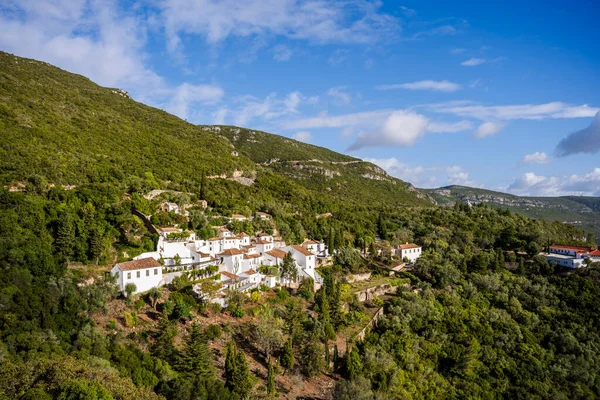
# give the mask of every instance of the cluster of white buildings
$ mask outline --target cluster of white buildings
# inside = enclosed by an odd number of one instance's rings
[[[590,247],[558,245],[554,245],[550,246],[549,253],[542,253],[548,262],[551,262],[564,267],[573,268],[579,268],[583,266],[586,259],[590,259],[593,262],[600,262],[600,250],[594,249]]]
[[[270,287],[280,284],[291,284],[275,274],[264,274],[260,272],[262,266],[279,267],[287,253],[291,253],[297,272],[297,281],[307,278],[312,278],[317,286],[322,285],[322,278],[315,270],[318,258],[328,257],[327,247],[323,243],[309,240],[299,245],[287,245],[283,242],[274,240],[273,236],[265,233],[256,235],[253,240],[247,233],[234,234],[226,228],[219,228],[219,236],[208,239],[200,239],[192,232],[188,234],[177,228],[161,228],[156,251],[141,254],[132,261],[116,264],[111,271],[117,278],[120,290],[125,292],[125,286],[129,283],[136,284],[136,293],[170,283],[174,277],[185,271],[201,270],[211,265],[217,266],[219,279],[225,289],[231,288],[241,291],[246,291],[264,284]],[[163,275],[163,268],[167,272]]]

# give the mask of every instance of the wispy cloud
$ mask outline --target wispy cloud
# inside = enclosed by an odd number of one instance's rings
[[[483,120],[515,120],[519,119],[538,120],[550,118],[569,118],[592,117],[600,110],[600,108],[590,106],[586,104],[580,105],[572,105],[562,102],[556,102],[540,104],[526,104],[495,106],[488,106],[480,105],[467,101],[424,105],[423,107],[435,112],[453,114],[458,116]]]
[[[327,62],[331,65],[337,65],[342,63],[347,59],[348,51],[349,50],[343,49],[336,49],[330,56]]]
[[[327,91],[327,95],[333,98],[334,102],[339,105],[346,105],[350,103],[352,99],[352,96],[348,93],[344,91],[345,87],[346,86],[338,86],[340,87],[335,87],[331,88]]]
[[[600,112],[598,112],[589,126],[585,128],[570,134],[559,142],[556,148],[555,152],[557,156],[562,157],[574,154],[582,153],[593,154],[600,152]]]
[[[294,139],[303,142],[308,143],[310,142],[312,138],[312,134],[310,132],[306,131],[298,131],[291,137]]]
[[[479,138],[483,138],[489,136],[494,135],[500,132],[506,125],[506,123],[500,122],[485,122],[479,126],[475,132],[475,137]]]
[[[274,60],[281,62],[288,61],[291,59],[293,52],[286,46],[282,45],[278,45],[274,47],[273,52],[273,56]]]
[[[449,51],[450,54],[460,54],[466,51],[466,49],[464,48],[454,48]]]
[[[304,40],[320,44],[341,43],[373,43],[379,39],[397,34],[400,28],[399,19],[380,11],[381,3],[358,0],[350,2],[331,2],[316,0],[277,1],[250,0],[242,2],[235,0],[167,0],[158,4],[160,15],[160,20],[168,37],[168,45],[171,51],[181,50],[182,44],[181,35],[198,35],[203,37],[210,43],[216,44],[231,36],[238,37],[245,37],[261,35],[282,36],[293,40]]]
[[[521,195],[546,196],[579,195],[596,196],[600,196],[600,168],[594,168],[591,172],[583,174],[577,174],[562,176],[549,176],[537,175],[532,172],[528,172],[518,177],[508,186],[507,190],[512,193]]]
[[[426,80],[399,84],[381,85],[376,87],[377,90],[390,90],[397,89],[420,90],[425,90],[445,92],[454,92],[460,89],[462,87],[460,85],[446,80],[440,81]]]
[[[470,67],[477,66],[484,64],[496,63],[502,61],[506,59],[505,57],[498,57],[491,59],[479,58],[473,57],[469,59],[462,62],[461,65]]]
[[[549,162],[550,160],[549,158],[545,152],[533,152],[535,153],[528,154],[523,157],[519,162],[518,165],[520,166],[536,164],[545,164]]]

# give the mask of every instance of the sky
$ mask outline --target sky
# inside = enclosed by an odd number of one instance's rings
[[[241,0],[161,0],[122,1],[102,0],[4,0],[0,2],[0,50],[46,62],[88,77],[102,86],[123,88],[136,100],[163,109],[193,123],[236,125],[283,135],[376,163],[394,176],[424,188],[464,185],[535,196],[600,195],[600,7],[596,1],[545,2],[489,1]]]

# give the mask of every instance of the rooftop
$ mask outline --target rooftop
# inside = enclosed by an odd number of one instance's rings
[[[128,271],[153,268],[161,267],[161,264],[153,258],[149,257],[145,258],[126,262],[115,264],[123,271]]]
[[[300,245],[291,245],[293,246],[289,246],[292,248],[305,256],[312,256],[313,254]]]
[[[278,259],[283,259],[287,253],[285,251],[278,249],[274,249],[270,251],[265,252],[267,253],[266,254]]]
[[[244,254],[245,253],[241,250],[234,248],[230,248],[232,249],[228,249],[219,254],[216,255],[220,256],[231,256]]]
[[[562,245],[554,244],[549,247],[552,249],[572,250],[583,253],[593,251],[593,248],[589,247],[581,246],[576,246]]]
[[[408,249],[421,248],[421,246],[411,243],[406,243],[398,246],[398,248],[403,250]]]

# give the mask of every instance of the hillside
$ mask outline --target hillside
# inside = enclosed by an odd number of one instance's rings
[[[432,205],[432,200],[414,188],[411,184],[390,176],[380,167],[353,157],[337,153],[325,148],[308,144],[274,134],[230,126],[206,126],[202,128],[221,134],[228,138],[238,151],[260,165],[298,182],[308,189],[335,195],[347,201],[353,199],[364,203],[377,204]]]
[[[135,101],[123,90],[101,87],[82,76],[72,74],[45,63],[0,52],[0,129],[3,133],[0,139],[0,184],[6,186],[25,181],[33,175],[40,175],[46,182],[61,185],[79,185],[88,183],[109,182],[120,184],[126,191],[171,187],[196,191],[203,173],[210,177],[247,178],[246,184],[265,177],[295,191],[316,190],[331,193],[334,197],[351,195],[358,200],[366,196],[369,200],[391,205],[431,205],[430,201],[403,182],[390,177],[376,166],[327,150],[262,132],[256,133],[260,140],[254,146],[249,139],[250,131],[236,128],[241,133],[238,141],[232,128],[198,127],[160,110]],[[303,164],[289,164],[285,162],[264,163],[275,158],[282,160],[303,160]],[[252,190],[261,197],[272,197],[271,193],[263,193],[264,185]],[[360,161],[359,165],[333,164],[320,167],[321,162],[334,163]],[[309,156],[319,160],[304,163]],[[240,150],[237,156],[230,141]]]
[[[483,189],[460,186],[449,186],[436,189],[419,189],[428,194],[438,205],[447,206],[453,205],[457,202],[463,203],[468,201],[472,204],[486,203],[495,208],[505,208],[532,218],[568,223],[586,231],[595,233],[597,243],[600,239],[600,198],[571,196],[557,197],[527,197],[492,191]]]

